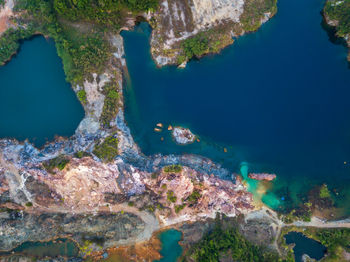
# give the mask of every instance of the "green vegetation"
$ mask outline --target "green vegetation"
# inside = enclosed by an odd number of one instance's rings
[[[0,0],[0,7],[4,6],[5,2],[5,0]]]
[[[95,146],[93,153],[104,162],[111,162],[118,154],[118,139],[114,137],[114,135],[107,137],[103,142]]]
[[[5,32],[0,38],[0,65],[2,65],[11,58],[12,55],[17,51],[19,47],[19,43],[18,40],[21,39],[26,39],[33,35],[34,31],[30,28],[26,30],[24,29],[10,29]]]
[[[331,20],[335,20],[339,22],[337,26],[336,25],[337,34],[338,36],[343,37],[350,33],[350,0],[336,1],[332,0],[328,0],[326,3],[324,10],[325,13]]]
[[[33,203],[32,202],[29,202],[25,203],[25,206],[28,207],[32,207],[33,205]]]
[[[153,172],[151,175],[152,180],[153,179],[157,179],[158,175],[156,172]]]
[[[186,39],[183,43],[182,45],[183,51],[184,49],[184,54],[186,58],[191,59],[192,57],[196,57],[198,58],[202,56],[204,54],[209,52],[209,41],[205,34],[201,33],[191,38]]]
[[[128,206],[133,207],[134,206],[134,202],[133,201],[129,201],[128,204]]]
[[[158,0],[103,0],[105,1],[97,0],[54,0],[54,7],[58,14],[63,17],[70,20],[75,21],[87,21],[106,27],[114,28],[119,29],[123,16],[122,12],[124,9],[128,9],[134,12],[147,11],[150,9],[156,9],[158,5]]]
[[[83,89],[77,92],[77,94],[78,98],[83,105],[85,105],[87,102],[86,91]]]
[[[170,173],[178,173],[182,171],[182,166],[180,165],[168,165],[170,166],[165,166],[163,170],[165,171],[163,172]]]
[[[116,83],[108,83],[104,88],[105,99],[103,109],[100,120],[103,126],[106,127],[110,127],[110,123],[112,120],[116,118],[118,112],[119,94],[117,88]]]
[[[177,198],[174,193],[173,191],[169,190],[167,193],[167,197],[168,201],[173,202],[171,203],[175,203],[177,199]]]
[[[198,200],[201,196],[200,192],[196,190],[194,190],[191,194],[191,195],[185,200],[191,204],[196,204]]]
[[[91,73],[100,73],[112,55],[112,48],[109,43],[108,36],[105,31],[118,31],[124,22],[126,16],[129,16],[128,11],[132,11],[136,15],[137,12],[146,11],[150,9],[156,9],[158,5],[158,0],[59,0],[18,0],[16,3],[16,11],[23,11],[20,19],[16,19],[19,25],[18,30],[10,29],[0,38],[0,64],[6,62],[17,50],[19,46],[18,41],[30,37],[36,33],[45,35],[54,39],[55,41],[58,54],[62,59],[67,80],[74,84],[81,84],[85,78],[91,76]],[[83,94],[80,93],[79,99],[85,101]]]
[[[289,258],[285,260],[280,259],[277,254],[269,252],[265,248],[257,246],[251,243],[242,236],[239,231],[237,225],[233,224],[229,226],[222,226],[220,221],[217,218],[215,229],[207,234],[200,242],[191,247],[189,251],[183,257],[182,261],[232,261],[249,262],[253,261],[255,262],[294,261],[293,259]]]
[[[244,7],[244,11],[240,18],[240,20],[243,25],[243,29],[246,31],[256,31],[261,25],[261,20],[265,17],[265,13],[269,13],[270,12],[273,16],[277,11],[277,0],[246,0],[245,3]]]
[[[52,173],[56,167],[57,168],[60,170],[63,170],[70,161],[70,160],[67,156],[63,155],[61,155],[57,157],[49,160],[43,163],[43,167],[49,172]]]
[[[82,159],[80,158],[91,156],[90,153],[83,151],[79,151],[75,153],[74,156],[76,158]]]
[[[320,193],[319,194],[320,198],[331,198],[331,195],[329,190],[326,184],[323,184],[320,189]]]
[[[175,212],[178,213],[184,208],[186,207],[186,204],[182,204],[180,205],[175,205]]]

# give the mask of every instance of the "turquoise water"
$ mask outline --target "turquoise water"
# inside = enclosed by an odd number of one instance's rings
[[[24,140],[27,138],[37,146],[41,146],[48,140],[52,140],[55,135],[66,136],[71,136],[84,116],[84,111],[74,92],[66,81],[62,63],[56,52],[55,43],[51,40],[46,40],[43,36],[38,36],[23,42],[17,55],[8,63],[0,68],[0,138],[9,137]]]
[[[323,0],[279,0],[277,15],[262,27],[259,31],[239,38],[219,55],[205,57],[199,61],[191,61],[183,71],[173,67],[157,69],[151,58],[149,45],[150,29],[147,24],[142,24],[132,32],[124,32],[126,57],[130,78],[125,88],[126,118],[135,139],[145,154],[194,153],[206,156],[228,168],[233,172],[240,173],[241,163],[246,161],[249,171],[275,173],[279,176],[262,200],[274,208],[298,205],[300,199],[313,184],[329,183],[331,188],[340,192],[338,200],[347,203],[344,199],[349,196],[350,168],[350,156],[350,70],[346,59],[347,51],[346,47],[332,42],[327,32],[322,26],[322,16]],[[166,125],[181,125],[187,127],[200,136],[201,142],[186,146],[178,146],[172,140],[170,134],[167,130],[157,134],[153,129],[158,121]],[[348,205],[344,212],[349,214],[350,210]]]
[[[171,229],[160,233],[159,237],[162,244],[162,248],[160,252],[160,253],[163,257],[162,259],[154,261],[157,262],[176,262],[179,257],[181,256],[182,252],[182,247],[177,243],[181,240],[182,236],[181,232],[173,229]]]
[[[298,262],[302,262],[302,255],[305,254],[314,259],[319,260],[324,256],[327,250],[322,244],[312,239],[307,238],[306,236],[301,233],[297,232],[291,232],[286,235],[285,234],[286,243],[289,244],[295,243],[295,247],[293,249],[295,257],[295,261]]]

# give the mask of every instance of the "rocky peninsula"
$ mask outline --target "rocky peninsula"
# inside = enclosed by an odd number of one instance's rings
[[[181,64],[195,57],[217,52],[233,42],[232,38],[257,29],[277,12],[276,1],[246,0],[229,1],[163,0],[146,8],[132,5],[128,2],[123,6],[128,12],[113,9],[109,14],[118,18],[118,30],[114,29],[114,18],[103,23],[100,17],[76,17],[68,11],[82,12],[78,7],[58,1],[53,5],[46,1],[17,1],[6,0],[0,12],[6,14],[6,26],[11,19],[11,29],[6,28],[0,39],[0,47],[7,46],[12,48],[0,49],[0,59],[5,62],[17,49],[18,41],[29,37],[35,33],[47,35],[56,41],[58,52],[64,63],[66,75],[83,106],[86,114],[73,136],[69,138],[58,138],[38,149],[27,141],[23,143],[10,139],[0,139],[0,251],[9,251],[28,241],[47,241],[58,238],[71,238],[80,249],[80,258],[114,247],[125,247],[149,241],[154,233],[164,228],[175,227],[184,233],[184,245],[198,242],[211,228],[218,213],[239,222],[240,232],[250,241],[281,254],[277,244],[283,224],[274,211],[264,208],[259,210],[254,206],[253,195],[247,191],[244,181],[210,160],[200,156],[188,155],[164,155],[145,156],[136,145],[124,120],[123,103],[123,81],[127,73],[121,29],[130,30],[140,17],[147,20],[153,28],[151,43],[153,57],[158,65]],[[196,137],[187,129],[173,129],[179,131],[180,142],[190,142]],[[66,27],[78,34],[76,39],[72,39],[65,33]],[[85,7],[84,12],[95,11],[98,4],[94,2],[93,7]],[[87,34],[90,38],[79,43]],[[99,31],[102,25],[108,29]]]

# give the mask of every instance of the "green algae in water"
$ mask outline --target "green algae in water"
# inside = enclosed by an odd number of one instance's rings
[[[73,241],[66,239],[58,239],[54,241],[42,242],[26,242],[21,245],[13,250],[13,252],[35,257],[41,258],[46,257],[55,257],[59,256],[66,257],[74,257],[78,256],[79,250]]]
[[[162,248],[160,252],[160,253],[163,257],[162,259],[154,261],[155,262],[176,262],[179,257],[181,256],[182,252],[182,248],[179,244],[178,242],[180,241],[182,237],[182,233],[179,231],[172,229],[160,233],[159,237],[162,244]]]

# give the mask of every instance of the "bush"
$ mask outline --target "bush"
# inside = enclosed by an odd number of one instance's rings
[[[103,142],[98,145],[96,145],[93,151],[94,154],[100,159],[104,162],[111,162],[118,154],[118,139],[114,137],[114,135],[107,137]]]
[[[197,202],[201,196],[200,192],[196,190],[194,190],[191,194],[186,200],[187,201],[191,203],[189,204],[193,204],[197,203]]]
[[[32,202],[28,202],[24,204],[26,205],[24,206],[28,207],[32,207],[33,206]]]
[[[187,205],[183,204],[181,205],[175,205],[175,212],[178,213]]]
[[[44,168],[49,172],[52,173],[55,168],[58,168],[59,170],[63,170],[65,167],[70,161],[70,160],[67,156],[61,155],[57,157],[49,160],[43,163]]]
[[[171,201],[169,202],[175,203],[177,199],[177,197],[175,196],[173,191],[169,190],[167,193],[167,197],[168,201]]]
[[[87,103],[86,91],[82,89],[83,90],[81,90],[77,92],[77,96],[81,103],[84,105]]]
[[[164,172],[169,173],[178,173],[182,171],[182,166],[180,165],[170,165],[163,168]]]

